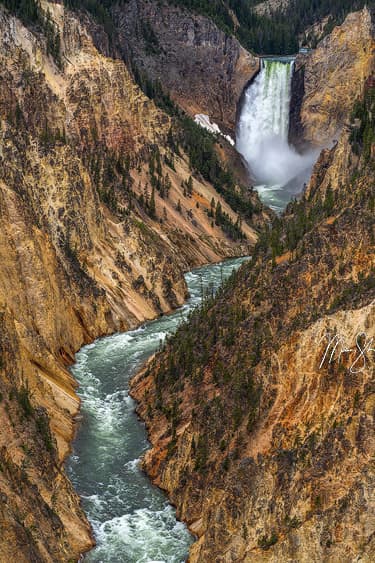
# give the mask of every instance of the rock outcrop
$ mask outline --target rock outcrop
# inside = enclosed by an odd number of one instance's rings
[[[374,60],[374,17],[371,10],[365,7],[362,11],[349,14],[342,25],[337,27],[318,44],[317,48],[307,55],[297,55],[293,84],[294,93],[291,118],[291,129],[290,136],[293,143],[299,145],[308,144],[320,147],[328,144],[338,137],[344,123],[348,121],[354,100],[362,94],[365,79],[370,75]]]
[[[259,2],[254,8],[255,12],[260,15],[272,17],[272,15],[278,12],[283,12],[288,8],[290,4],[290,0],[267,0],[263,2]]]
[[[178,104],[193,116],[201,113],[206,114],[224,130],[233,134],[235,130],[236,108],[244,87],[259,69],[259,59],[246,51],[233,36],[228,36],[209,19],[167,3],[160,3],[156,1],[131,0],[114,10],[114,17],[123,53],[139,71],[145,73],[151,80],[160,82],[162,86]]]

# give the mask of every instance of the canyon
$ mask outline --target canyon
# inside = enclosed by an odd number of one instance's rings
[[[374,172],[362,169],[358,178],[345,189],[341,183],[343,169],[352,174],[357,162],[347,165],[353,156],[345,134],[336,148],[326,152],[316,165],[306,198],[284,234],[294,242],[284,250],[273,250],[273,258],[266,259],[262,253],[252,265],[243,267],[235,280],[214,303],[195,315],[188,327],[183,327],[164,353],[158,355],[132,383],[132,393],[140,404],[139,413],[146,422],[153,448],[145,455],[144,467],[177,507],[177,514],[199,538],[190,551],[190,561],[321,561],[352,560],[359,555],[365,561],[371,561],[373,550],[374,503],[373,488],[374,468],[371,460],[374,452],[373,413],[374,263]],[[316,224],[295,242],[295,227],[308,216],[317,217]],[[334,206],[329,207],[329,185],[335,186]],[[364,361],[361,350],[366,345],[368,352]],[[337,356],[333,352],[337,342],[341,342]],[[342,358],[341,351],[347,348],[352,350]],[[323,200],[328,211],[315,202]],[[201,342],[201,334],[206,334],[207,344]]]
[[[367,144],[356,145],[357,131],[374,112],[373,14],[366,10],[352,15],[305,60],[306,69],[325,79],[306,83],[300,108],[311,108],[310,99],[321,100],[310,123],[305,111],[308,140],[324,143],[330,134],[339,137],[331,146],[322,151],[302,198],[288,206],[281,221],[275,221],[272,233],[265,233],[252,259],[213,301],[208,301],[132,381],[132,392],[139,404],[138,411],[147,426],[152,448],[144,456],[144,467],[155,483],[166,491],[181,518],[198,538],[190,549],[189,561],[335,561],[372,560],[374,549],[374,392],[374,238],[374,136],[369,131]],[[344,53],[354,45],[353,29],[367,40],[363,51],[364,62],[354,56],[349,63],[358,79],[350,85],[352,99],[364,99],[369,117],[355,112],[350,122],[352,107],[340,93],[343,72],[315,62],[323,49],[333,46],[328,58],[337,56],[337,37]],[[331,96],[333,75],[341,78],[338,97]]]
[[[1,47],[0,248],[2,266],[0,278],[1,358],[1,443],[1,502],[0,560],[10,561],[16,545],[18,560],[68,561],[93,545],[90,528],[62,466],[71,446],[79,404],[75,391],[76,384],[66,367],[73,362],[75,352],[84,344],[101,335],[127,329],[181,304],[187,295],[183,273],[197,265],[248,252],[257,237],[255,229],[243,222],[242,229],[247,242],[235,243],[207,216],[213,197],[235,222],[237,215],[211,185],[200,176],[194,177],[191,197],[184,196],[181,184],[192,175],[187,155],[180,152],[168,167],[170,152],[167,141],[172,119],[143,94],[123,60],[103,55],[95,45],[90,30],[95,24],[81,19],[58,3],[43,3],[61,36],[61,63],[49,56],[45,36],[27,27],[0,6]],[[151,218],[137,201],[151,198],[151,182],[156,173],[168,188],[168,198],[155,194],[156,217]],[[255,204],[254,225],[267,217],[253,192],[247,197]],[[149,163],[153,156],[159,171],[151,175]]]
[[[301,54],[296,57],[292,89],[294,95],[291,104],[290,140],[298,146],[309,145],[320,147],[330,142],[339,136],[343,124],[348,122],[353,105],[366,79],[373,73],[374,23],[369,10],[365,8],[363,11],[350,14],[340,26],[335,27],[333,31],[319,43],[316,49],[306,55]]]
[[[193,167],[194,150],[182,140],[195,128],[180,115],[206,114],[225,132],[234,136],[242,92],[260,71],[260,61],[206,17],[169,4],[131,0],[111,8],[115,31],[112,38],[89,13],[69,10],[61,2],[41,2],[61,43],[58,58],[51,53],[46,35],[38,26],[27,25],[0,5],[0,260],[0,421],[0,561],[45,561],[73,561],[94,545],[93,533],[63,466],[73,440],[80,403],[76,393],[77,384],[69,370],[78,349],[98,337],[133,328],[182,304],[188,295],[183,273],[197,266],[251,253],[254,259],[181,328],[175,339],[134,378],[132,388],[153,447],[145,455],[144,467],[156,485],[162,488],[197,538],[191,549],[189,561],[298,561],[372,560],[373,534],[373,366],[369,363],[353,377],[354,351],[343,366],[336,361],[320,367],[326,334],[338,334],[351,346],[360,332],[374,339],[374,198],[373,141],[363,140],[361,116],[351,119],[352,106],[373,92],[374,52],[374,16],[370,8],[351,14],[309,54],[297,56],[293,78],[289,137],[297,147],[323,147],[302,200],[288,205],[281,225],[251,187],[243,161],[225,139],[204,138],[214,148],[207,154],[223,178],[228,165],[232,175],[224,187]],[[164,100],[164,108],[146,92],[145,83]],[[215,222],[212,200],[227,219]]]

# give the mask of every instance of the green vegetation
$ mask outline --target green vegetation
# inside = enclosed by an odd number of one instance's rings
[[[329,312],[333,313],[349,305],[351,308],[359,307],[362,300],[368,295],[372,295],[375,289],[375,270],[373,269],[367,276],[357,282],[350,280],[343,284],[340,290],[332,301]]]
[[[371,79],[365,91],[363,99],[356,102],[352,113],[351,119],[353,124],[350,139],[353,151],[357,155],[362,155],[366,161],[370,161],[372,145],[375,145],[375,83],[374,79]]]
[[[292,54],[298,51],[298,37],[311,25],[327,16],[331,16],[327,31],[331,30],[335,24],[341,23],[349,12],[362,8],[365,4],[369,6],[374,4],[373,0],[291,0],[289,5],[284,11],[273,13],[271,17],[257,15],[253,8],[261,0],[228,0],[224,1],[218,0],[167,0],[174,5],[179,5],[209,17],[225,32],[235,35],[246,48],[260,54]],[[241,25],[237,27],[231,15],[231,9]]]
[[[299,518],[296,516],[292,517],[288,516],[285,519],[285,523],[287,527],[291,529],[295,529],[301,526],[301,522]]]
[[[264,535],[259,538],[258,542],[258,546],[264,550],[267,550],[278,542],[278,536],[274,531],[270,536]]]
[[[336,186],[334,190],[328,183],[323,193],[312,190],[309,195],[291,203],[282,218],[278,217],[262,233],[252,261],[238,271],[215,296],[208,294],[201,307],[193,312],[186,323],[181,325],[174,337],[167,342],[164,350],[156,357],[154,365],[157,398],[156,407],[165,412],[171,399],[177,401],[187,382],[197,392],[194,408],[198,410],[210,443],[208,452],[204,441],[196,441],[194,457],[195,470],[204,473],[210,463],[209,456],[213,443],[223,454],[223,470],[227,470],[234,457],[225,457],[227,444],[233,439],[233,432],[252,432],[258,421],[262,391],[256,379],[256,367],[264,358],[264,351],[270,350],[274,342],[272,335],[276,329],[280,339],[284,330],[295,330],[316,319],[322,311],[328,313],[347,307],[360,307],[361,303],[370,301],[375,289],[375,271],[370,269],[354,280],[347,276],[345,258],[330,253],[327,241],[333,235],[337,250],[344,246],[348,231],[361,232],[363,246],[374,244],[374,234],[367,226],[372,225],[375,201],[371,179],[373,175],[372,163],[368,158],[374,142],[365,141],[373,134],[373,95],[369,79],[363,102],[355,104],[354,119],[361,120],[356,125],[356,142],[359,149],[358,158],[352,163],[354,172],[351,187]],[[320,289],[322,293],[310,303],[304,303],[287,325],[281,320],[276,327],[272,325],[275,318],[283,319],[288,302],[281,297],[287,292],[297,295],[293,273],[306,266],[306,261],[297,259],[308,256],[311,261],[324,263],[328,275]],[[210,378],[225,397],[225,419],[222,415],[223,407],[219,397],[206,401],[203,408],[199,401],[199,390]],[[276,257],[290,251],[290,275],[286,272],[285,265],[276,266]],[[213,220],[220,221],[222,211],[216,201],[212,200],[209,213]],[[277,541],[277,534],[260,538],[260,548],[267,549]],[[192,152],[192,158],[198,168],[206,166]],[[300,526],[296,518],[286,522],[291,528]],[[333,299],[323,299],[323,295],[331,295]],[[273,287],[272,298],[269,292],[269,286]],[[239,345],[246,338],[246,346]],[[210,433],[210,428],[215,428],[215,434]],[[197,424],[197,437],[201,430]]]
[[[178,116],[181,112],[171,99],[168,94],[165,93],[160,82],[161,81],[154,81],[150,80],[145,72],[138,69],[135,65],[131,65],[132,70],[135,80],[147,97],[155,101],[156,105],[171,116]]]
[[[154,201],[155,189],[157,191],[162,199],[168,199],[171,186],[171,181],[168,173],[163,176],[163,170],[161,162],[161,157],[160,152],[157,146],[152,153],[150,159],[149,164],[150,182],[152,187],[151,202]]]
[[[222,206],[218,200],[216,207],[215,214],[215,224],[221,227],[224,232],[231,238],[234,240],[242,240],[247,239],[242,230],[242,222],[240,216],[238,216],[237,221],[234,223],[228,214],[222,210]]]
[[[41,408],[38,409],[39,412],[35,419],[37,429],[41,435],[47,450],[52,453],[54,452],[54,444],[50,428],[48,416],[45,410]]]
[[[12,14],[16,16],[28,27],[32,27],[37,31],[42,33],[46,39],[47,51],[54,59],[57,65],[61,67],[60,40],[59,33],[53,21],[49,12],[45,12],[42,8],[39,0],[0,0],[0,1]]]
[[[162,53],[160,48],[158,39],[151,24],[147,21],[142,21],[141,24],[142,34],[145,41],[146,51],[146,55],[158,54]]]
[[[179,118],[176,135],[173,139],[170,139],[170,148],[178,152],[180,147],[189,156],[191,170],[211,183],[233,210],[241,215],[243,219],[251,221],[253,214],[259,211],[252,203],[247,195],[241,189],[236,186],[232,173],[222,165],[216,152],[215,147],[216,137],[195,123],[190,117],[184,115]]]
[[[112,0],[64,0],[65,6],[73,10],[84,10],[90,13],[98,24],[102,25],[111,42],[115,34],[115,27],[110,12],[107,8],[116,3],[121,5],[121,0],[115,2]]]
[[[21,407],[24,414],[27,418],[33,415],[34,411],[34,410],[30,401],[29,389],[26,385],[22,385],[18,391],[16,393],[16,397],[20,406]]]
[[[235,35],[246,48],[260,54],[292,54],[297,52],[299,47],[298,38],[303,35],[307,28],[326,17],[330,16],[322,35],[329,33],[335,25],[341,23],[349,12],[363,8],[366,4],[370,7],[374,5],[374,0],[290,0],[289,6],[283,11],[276,11],[270,16],[257,15],[254,8],[261,0],[164,0],[171,4],[205,16],[214,21],[219,28],[229,35]],[[116,33],[110,9],[113,5],[125,4],[129,0],[64,0],[67,6],[74,9],[87,10],[104,28],[112,41]],[[148,54],[160,54],[160,48],[155,34],[150,24],[144,23],[142,27],[142,34],[145,40]],[[304,40],[313,46],[317,38],[311,35]]]
[[[354,155],[359,159],[351,178],[352,188],[348,193],[339,188],[334,191],[329,184],[323,197],[316,198],[313,192],[309,197],[302,195],[301,199],[292,201],[288,206],[282,218],[276,217],[271,226],[264,229],[261,234],[254,255],[269,252],[274,259],[287,251],[296,252],[305,234],[312,231],[316,224],[336,214],[343,208],[361,203],[364,214],[373,214],[375,206],[375,198],[372,186],[362,186],[362,188],[355,188],[362,176],[366,176],[370,170],[374,168],[374,160],[371,155],[375,145],[375,93],[374,80],[369,78],[362,100],[357,100],[351,116],[352,126],[350,137],[350,141]]]
[[[84,155],[84,161],[90,173],[91,179],[93,184],[96,188],[100,199],[112,212],[117,214],[124,219],[127,217],[132,206],[134,195],[132,189],[133,183],[133,179],[130,174],[130,169],[135,163],[131,161],[128,155],[118,155],[109,150],[98,141],[94,141],[96,146]],[[119,205],[120,196],[125,204]],[[94,132],[93,136],[95,140],[96,135]]]
[[[208,458],[208,452],[207,435],[200,435],[198,441],[195,451],[195,465],[194,469],[199,472],[203,472],[206,470]]]
[[[174,159],[173,154],[179,155],[183,151],[188,155],[192,172],[199,175],[213,185],[217,191],[234,211],[244,220],[251,221],[254,214],[261,210],[251,202],[247,189],[237,186],[232,173],[221,164],[215,148],[217,140],[216,136],[203,128],[176,106],[167,93],[164,92],[160,83],[149,80],[145,74],[140,73],[137,69],[133,69],[135,79],[146,95],[173,118],[174,125],[169,131],[167,138],[167,143],[171,153],[165,158],[167,165],[174,169]],[[169,177],[163,179],[160,169],[160,153],[157,147],[151,157],[150,168],[151,184],[159,193],[161,197],[168,197],[170,185]],[[218,219],[217,225],[221,226],[225,232],[235,240],[245,238],[240,227],[241,219],[233,224],[228,215],[223,213]],[[191,195],[193,178],[190,178],[187,185],[182,186],[186,195]],[[144,206],[144,201],[140,204]]]
[[[14,388],[9,395],[10,400],[16,399],[20,407],[24,418],[29,419],[34,419],[36,429],[40,434],[47,450],[53,454],[55,450],[54,442],[52,436],[49,423],[49,419],[46,411],[43,407],[34,408],[30,399],[30,391],[27,384],[22,384],[19,389]]]
[[[205,377],[205,368],[210,365],[212,381],[221,389],[225,389],[224,393],[229,407],[223,421],[223,404],[218,396],[205,404],[205,416],[207,431],[205,435],[200,435],[193,448],[196,471],[205,472],[208,464],[208,429],[215,429],[214,439],[219,450],[224,451],[229,440],[244,421],[244,426],[250,433],[257,418],[261,391],[254,378],[254,369],[260,359],[261,353],[258,337],[248,343],[239,356],[233,352],[240,327],[246,320],[246,308],[240,303],[232,303],[230,297],[237,279],[232,275],[215,296],[210,288],[205,293],[201,306],[192,312],[186,322],[181,325],[174,336],[166,342],[164,348],[156,357],[150,371],[157,364],[156,385],[157,400],[154,408],[161,410],[170,419],[169,413],[178,398],[178,393],[183,391],[185,381],[188,377],[197,392],[197,408],[200,407],[199,390]],[[222,420],[219,426],[217,420]]]
[[[191,198],[193,194],[193,179],[191,175],[188,180],[182,182],[182,185],[184,196],[187,197]]]

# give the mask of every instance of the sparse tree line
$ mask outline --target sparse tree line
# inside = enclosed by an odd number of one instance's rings
[[[185,387],[189,385],[189,397],[193,403],[191,431],[193,435],[190,454],[195,471],[202,476],[212,473],[219,451],[223,454],[218,475],[224,474],[236,458],[235,439],[239,447],[246,431],[252,433],[262,410],[272,405],[272,396],[266,404],[263,390],[257,382],[256,368],[262,360],[265,377],[271,370],[271,358],[264,353],[276,342],[278,347],[283,330],[292,331],[306,326],[320,316],[322,312],[331,313],[346,307],[357,308],[372,301],[375,288],[375,271],[365,257],[375,243],[374,220],[375,200],[373,179],[375,163],[367,157],[374,145],[373,136],[373,94],[367,86],[364,99],[356,103],[353,114],[355,134],[351,167],[354,172],[347,186],[331,186],[291,203],[282,218],[277,217],[263,233],[251,262],[241,268],[215,296],[208,294],[201,305],[165,344],[148,369],[155,376],[156,400],[149,398],[148,417],[165,415],[170,438],[168,456],[176,455],[177,431],[182,415],[181,405]],[[317,297],[306,303],[298,296],[300,309],[289,319],[284,315],[289,306],[284,294],[292,289],[296,296],[306,269],[317,279],[313,282],[319,293]],[[354,262],[350,255],[356,242],[354,233],[358,233],[358,240],[365,262],[357,277],[352,275]],[[266,550],[277,541],[277,534],[273,533],[259,537],[258,546]],[[217,386],[220,391],[217,395],[202,402],[202,389],[209,385]],[[275,258],[288,250],[290,254],[290,267],[276,266]],[[217,205],[213,200],[211,204],[211,216],[215,218]],[[288,520],[288,527],[299,527],[299,520]],[[322,265],[314,273],[314,263]],[[242,347],[238,342],[247,342]]]
[[[209,17],[226,33],[235,35],[248,50],[261,54],[292,54],[297,52],[299,47],[299,38],[309,26],[330,15],[325,32],[329,32],[335,25],[340,24],[348,13],[362,8],[366,5],[374,6],[373,0],[290,0],[289,5],[281,11],[275,11],[270,15],[259,15],[254,10],[254,6],[260,3],[260,0],[167,0],[171,4],[180,6]],[[237,25],[231,13],[233,13],[240,25]],[[314,37],[310,37],[310,43],[314,41]]]
[[[187,377],[198,392],[196,400],[199,396],[199,389],[204,379],[206,366],[210,364],[212,371],[212,381],[220,388],[225,388],[226,401],[234,407],[227,410],[224,424],[216,424],[218,416],[222,421],[223,405],[219,396],[208,402],[205,407],[207,418],[207,433],[199,435],[196,441],[193,437],[192,454],[195,461],[195,471],[205,474],[210,464],[208,442],[209,428],[215,428],[215,441],[220,444],[220,450],[225,454],[232,437],[236,434],[239,447],[243,436],[238,430],[245,417],[247,432],[251,432],[257,418],[261,394],[261,390],[254,377],[254,369],[260,359],[261,349],[260,344],[261,334],[244,348],[240,359],[232,353],[237,343],[236,339],[239,327],[247,319],[247,311],[241,302],[234,303],[229,299],[237,280],[233,274],[222,286],[215,296],[212,290],[202,291],[203,299],[200,306],[193,310],[186,321],[180,325],[175,335],[166,340],[160,352],[149,366],[148,371],[156,371],[156,402],[152,408],[149,404],[148,415],[152,418],[154,410],[161,411],[170,422],[171,440],[168,453],[173,456],[176,440],[176,432],[180,419],[180,407],[179,394],[184,390],[184,381]],[[233,459],[240,453],[235,451],[224,458],[222,470],[226,473]]]
[[[366,5],[374,8],[375,0],[291,0],[286,9],[274,12],[271,16],[257,14],[253,8],[260,0],[176,0],[163,0],[169,3],[209,17],[225,32],[236,36],[248,50],[261,54],[288,54],[297,53],[299,46],[299,38],[309,26],[325,17],[330,16],[323,34],[329,33],[335,25],[340,24],[348,13],[362,8]],[[6,8],[28,25],[33,26],[45,35],[48,53],[61,65],[60,39],[58,31],[49,14],[42,9],[39,0],[0,0]],[[116,27],[112,18],[111,6],[125,4],[129,0],[64,0],[64,4],[70,9],[87,11],[102,25],[112,44],[116,41]],[[160,54],[157,37],[150,22],[140,22],[141,34],[144,40],[147,54]],[[156,87],[145,77],[138,76],[136,81],[143,82],[150,98],[155,97],[150,90]],[[303,42],[313,46],[316,39],[310,34]],[[234,21],[233,13],[239,24]]]

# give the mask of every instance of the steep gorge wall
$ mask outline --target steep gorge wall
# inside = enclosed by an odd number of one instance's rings
[[[268,261],[263,256],[257,264],[244,267],[218,301],[195,318],[190,329],[182,329],[179,337],[133,381],[133,394],[140,403],[139,414],[145,419],[153,448],[146,454],[144,466],[155,482],[166,490],[181,517],[199,537],[190,552],[190,561],[275,561],[297,560],[302,562],[371,560],[374,548],[374,469],[371,459],[375,451],[373,408],[374,355],[369,350],[365,361],[357,345],[370,347],[374,337],[374,239],[373,197],[374,173],[369,169],[352,184],[349,177],[356,165],[353,158],[345,184],[335,183],[338,203],[329,215],[317,211],[317,225],[304,236],[294,251]],[[330,167],[321,161],[315,171],[314,197],[324,202],[325,180],[339,178],[334,169],[342,166],[345,152],[332,156]],[[335,342],[329,344],[336,334],[340,340],[339,348],[329,361]],[[201,341],[201,333],[209,335],[207,347]],[[353,349],[351,353],[340,355],[341,347]]]
[[[145,72],[149,78],[160,83],[176,102],[192,116],[199,113],[207,114],[226,131],[235,132],[236,107],[244,87],[259,69],[259,59],[246,51],[233,36],[228,36],[210,20],[202,16],[196,15],[167,3],[131,0],[114,10],[114,18],[123,52],[141,72]]]
[[[200,178],[195,178],[192,198],[184,198],[181,183],[192,174],[185,155],[176,156],[173,169],[164,162],[170,119],[142,94],[122,60],[105,57],[94,45],[87,27],[74,15],[64,10],[61,4],[43,2],[59,29],[62,42],[62,67],[58,67],[46,51],[45,37],[28,29],[0,7],[0,255],[2,266],[0,274],[0,418],[3,431],[0,435],[0,560],[32,561],[69,561],[92,546],[91,530],[79,506],[79,500],[66,477],[62,463],[69,450],[79,403],[74,391],[76,385],[66,368],[79,348],[99,336],[126,329],[182,303],[186,293],[183,272],[198,264],[249,251],[231,242],[206,214],[212,198],[222,199],[212,186]],[[142,192],[150,197],[149,157],[159,145],[163,180],[169,175],[170,193],[166,200],[155,194],[157,217],[152,220],[136,201]],[[251,245],[257,238],[251,227],[243,225]],[[223,208],[235,221],[236,215],[223,200]],[[176,206],[181,198],[181,212]]]
[[[374,18],[373,9],[364,8],[362,11],[349,14],[342,25],[335,28],[330,35],[323,39],[313,51],[307,55],[297,55],[292,87],[291,120],[290,139],[296,146],[310,145],[315,146],[323,146],[337,138],[345,122],[348,122],[354,101],[362,94],[365,80],[371,73],[374,62]]]
[[[363,90],[373,100],[373,79],[357,84],[351,104],[337,94],[344,105],[331,132],[340,124],[341,133],[336,145],[323,151],[313,171],[311,181],[302,200],[289,206],[282,221],[275,222],[272,234],[266,233],[252,263],[245,265],[218,298],[197,312],[188,327],[182,327],[173,341],[133,380],[132,393],[139,402],[139,413],[146,423],[153,448],[145,455],[144,466],[156,484],[166,490],[181,517],[199,538],[191,549],[189,560],[226,562],[253,561],[350,562],[359,558],[369,563],[373,558],[375,521],[374,476],[374,328],[375,312],[374,127],[372,102],[365,118],[373,127],[361,149],[355,148],[352,133],[363,125],[347,126],[355,97]],[[372,62],[362,79],[374,74],[375,68]],[[318,107],[319,124],[325,123]]]

